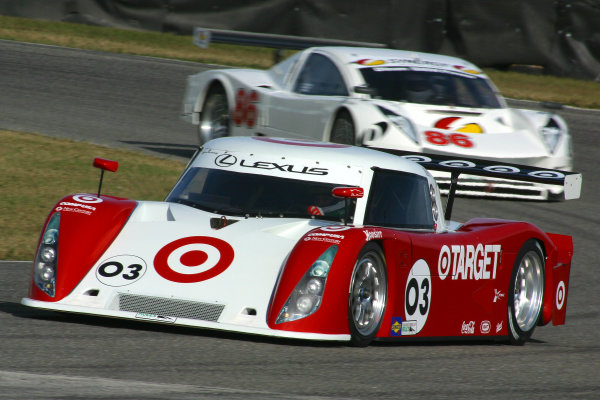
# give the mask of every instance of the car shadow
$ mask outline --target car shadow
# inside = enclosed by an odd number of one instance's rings
[[[354,347],[349,342],[305,340],[290,338],[283,338],[215,330],[205,328],[187,327],[144,321],[76,314],[39,309],[28,307],[18,303],[6,302],[0,302],[0,312],[8,313],[18,318],[27,318],[45,321],[52,321],[70,324],[76,324],[117,329],[124,329],[148,332],[155,332],[220,339],[287,346],[319,348]],[[505,340],[494,339],[451,337],[453,338],[404,338],[396,340],[389,339],[373,341],[369,346],[383,347],[414,346],[457,346],[482,345],[493,346],[506,345]],[[546,342],[531,338],[528,342],[542,344]]]

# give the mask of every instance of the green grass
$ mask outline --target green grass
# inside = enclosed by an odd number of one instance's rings
[[[79,24],[46,21],[0,16],[0,39],[13,40],[103,51],[170,58],[205,63],[255,68],[267,68],[273,64],[273,50],[253,47],[215,44],[206,49],[202,49],[193,45],[191,36],[181,36],[172,34],[91,26]],[[486,69],[485,71],[497,85],[503,95],[510,98],[555,102],[575,106],[590,108],[600,108],[600,82],[514,72],[509,72]]]
[[[100,171],[92,166],[94,156],[119,161],[119,169],[116,173],[106,172],[104,176],[102,193],[122,197],[149,200],[163,200],[185,167],[184,163],[152,157],[145,155],[72,141],[45,137],[38,135],[0,130],[0,212],[0,260],[32,260],[40,231],[47,215],[57,201],[69,193],[97,192]]]

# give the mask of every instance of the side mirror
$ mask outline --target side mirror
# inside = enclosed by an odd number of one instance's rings
[[[360,187],[337,187],[332,190],[332,195],[339,198],[360,198],[364,197],[364,189]]]
[[[95,167],[101,169],[101,173],[99,182],[98,193],[98,197],[100,197],[104,171],[107,170],[115,173],[118,169],[118,162],[116,161],[100,158],[94,158],[93,165]]]
[[[116,172],[118,168],[118,163],[119,162],[101,158],[94,158],[93,165],[93,166],[102,170],[107,170],[112,172]]]
[[[349,214],[348,212],[350,199],[360,198],[364,197],[364,189],[360,187],[336,187],[332,189],[332,194],[334,197],[343,198],[344,200],[344,225],[347,225],[349,218]]]
[[[368,86],[355,86],[353,89],[355,93],[362,94],[366,94],[371,96],[372,97],[373,97],[377,95],[377,91],[374,89]]]

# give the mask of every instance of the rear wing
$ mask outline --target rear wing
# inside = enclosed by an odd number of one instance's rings
[[[193,40],[194,44],[202,48],[208,48],[211,42],[217,43],[264,47],[277,49],[275,56],[276,63],[281,55],[279,51],[283,49],[302,50],[310,47],[321,46],[344,46],[357,47],[386,48],[387,46],[381,43],[362,42],[297,36],[260,33],[215,29],[211,29],[196,27],[193,33]]]
[[[537,167],[506,163],[488,160],[476,159],[410,152],[392,149],[372,148],[380,151],[394,154],[418,163],[429,170],[449,172],[451,176],[451,180],[446,211],[446,220],[450,219],[458,178],[462,174],[496,178],[553,185],[562,186],[565,200],[577,199],[581,196],[582,175],[576,172],[548,169],[542,169]]]

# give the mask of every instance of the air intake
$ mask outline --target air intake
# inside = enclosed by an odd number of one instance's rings
[[[149,314],[172,317],[192,319],[207,321],[217,321],[226,305],[215,304],[174,299],[168,299],[148,296],[144,296],[121,293],[119,296],[119,310],[124,311]]]

